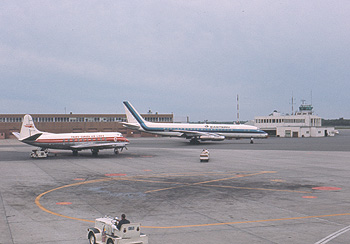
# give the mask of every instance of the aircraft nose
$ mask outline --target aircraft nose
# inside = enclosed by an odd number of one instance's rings
[[[124,137],[120,137],[119,136],[118,141],[125,142],[129,142],[129,140]]]

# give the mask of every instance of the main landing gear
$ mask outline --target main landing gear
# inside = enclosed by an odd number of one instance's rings
[[[92,154],[93,156],[97,156],[99,151],[98,149],[91,149]]]
[[[125,147],[117,148],[114,148],[114,152],[117,156],[120,152],[122,152],[124,148],[127,150],[127,149],[126,145]]]
[[[193,138],[190,140],[190,144],[192,145],[196,145],[200,144],[200,142],[197,138]]]

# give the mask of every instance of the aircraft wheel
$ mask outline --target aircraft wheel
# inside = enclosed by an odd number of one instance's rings
[[[197,145],[201,143],[196,139],[194,138],[190,140],[190,144],[193,145]]]
[[[114,152],[115,154],[119,154],[119,150],[116,148],[115,147]]]
[[[73,152],[73,156],[77,156],[78,155],[78,151],[76,150],[71,151]]]

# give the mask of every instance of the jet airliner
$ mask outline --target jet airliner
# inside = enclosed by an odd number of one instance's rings
[[[250,138],[252,143],[252,138],[267,138],[268,134],[265,132],[254,126],[238,124],[213,124],[167,123],[159,123],[149,122],[144,119],[128,101],[123,102],[127,118],[127,123],[123,123],[125,127],[132,129],[164,136],[177,137],[183,137],[190,140],[190,144],[199,144],[200,141],[221,141],[227,138]]]
[[[72,150],[73,155],[77,155],[79,151],[83,150],[90,149],[93,155],[98,155],[99,150],[106,149],[114,149],[115,154],[124,149],[129,142],[126,138],[123,137],[121,133],[117,132],[98,132],[76,133],[52,133],[39,131],[35,126],[33,120],[34,119],[28,114],[24,116],[22,126],[20,132],[12,132],[17,138],[20,141],[27,144],[39,147],[37,151],[46,152],[41,154],[47,156],[48,149],[55,149]]]

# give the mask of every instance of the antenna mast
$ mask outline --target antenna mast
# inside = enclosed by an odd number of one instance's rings
[[[239,125],[239,96],[237,93],[237,122]]]
[[[294,103],[295,105],[293,93],[292,91],[292,97],[291,101],[292,107],[292,116],[294,113]]]
[[[312,99],[312,89],[311,91],[311,106],[313,102]]]

